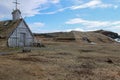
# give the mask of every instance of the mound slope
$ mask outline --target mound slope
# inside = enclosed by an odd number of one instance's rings
[[[72,41],[82,43],[108,43],[115,42],[113,39],[100,33],[92,32],[84,32],[76,31],[73,31],[69,32],[59,32],[53,33],[39,34],[35,34],[35,37],[38,39],[42,39],[43,41],[43,37],[45,41],[45,39],[48,40],[54,41],[67,42],[71,42]]]

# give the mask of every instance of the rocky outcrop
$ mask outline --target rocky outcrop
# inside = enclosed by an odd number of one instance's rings
[[[113,39],[117,39],[118,37],[120,40],[120,35],[117,35],[119,34],[114,32],[102,30],[97,30],[99,31],[93,31],[96,33],[100,33]]]

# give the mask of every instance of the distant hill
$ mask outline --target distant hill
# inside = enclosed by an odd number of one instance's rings
[[[36,38],[36,39],[44,41],[56,41],[59,42],[57,41],[62,42],[72,42],[87,43],[94,43],[92,44],[97,43],[108,43],[117,42],[113,39],[119,38],[120,36],[116,33],[108,31],[100,30],[96,31],[86,32],[75,31],[67,32],[60,32],[50,33],[38,34],[34,34]]]

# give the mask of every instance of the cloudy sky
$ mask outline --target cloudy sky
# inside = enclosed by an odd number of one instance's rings
[[[84,31],[98,30],[100,29],[112,31],[116,32],[120,34],[120,0],[19,0],[17,1],[21,4],[17,6],[21,11],[22,12],[22,16],[25,20],[29,26],[33,33],[34,32],[43,33],[50,32],[65,31],[69,31],[73,30]],[[0,21],[5,20],[11,19],[11,13],[15,8],[15,4],[11,3],[15,1],[16,0],[0,0]]]

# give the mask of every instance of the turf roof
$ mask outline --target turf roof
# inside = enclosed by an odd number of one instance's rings
[[[18,19],[20,20],[12,20],[0,21],[0,37],[8,38],[10,35],[19,24],[22,20],[23,19]]]

